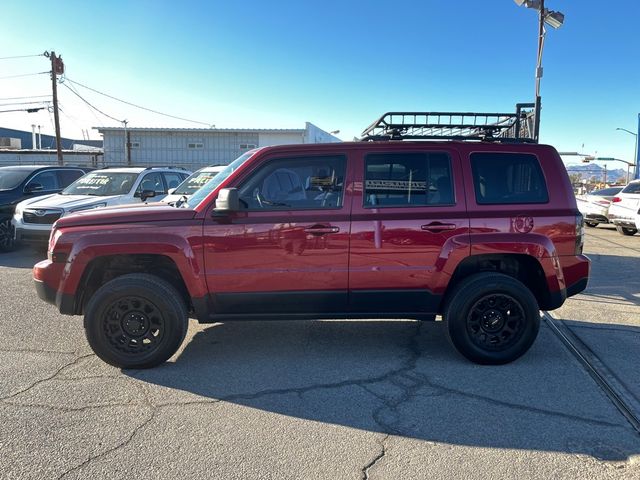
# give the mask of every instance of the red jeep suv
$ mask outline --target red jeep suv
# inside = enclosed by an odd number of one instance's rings
[[[84,314],[85,333],[94,352],[107,363],[124,368],[149,368],[170,359],[183,341],[190,316],[202,321],[367,318],[434,320],[440,314],[453,345],[468,359],[483,364],[510,363],[528,350],[538,334],[541,310],[552,310],[587,287],[590,260],[582,254],[583,224],[564,165],[554,147],[534,143],[503,128],[503,124],[436,137],[422,120],[396,125],[390,113],[368,129],[362,142],[264,147],[241,155],[178,208],[157,204],[94,210],[58,219],[49,240],[48,259],[36,264],[33,271],[38,296],[68,315]]]

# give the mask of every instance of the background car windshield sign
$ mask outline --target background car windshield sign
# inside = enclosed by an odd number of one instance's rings
[[[82,177],[65,189],[62,193],[66,195],[84,194],[101,196],[126,194],[131,188],[138,174],[107,172],[104,173],[91,173]]]
[[[188,195],[192,194],[199,189],[218,174],[215,172],[201,172],[188,179],[182,187],[178,190],[173,193],[176,194],[184,194]]]

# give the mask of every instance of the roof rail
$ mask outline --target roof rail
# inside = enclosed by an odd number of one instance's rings
[[[418,140],[453,140],[536,143],[533,134],[534,109],[535,103],[517,103],[515,113],[482,113],[460,112],[387,112],[363,131],[361,141]]]
[[[151,170],[155,168],[178,169],[179,170],[186,170],[186,168],[185,167],[177,166],[149,166],[144,169],[146,170]]]

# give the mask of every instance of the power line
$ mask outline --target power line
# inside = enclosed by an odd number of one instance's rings
[[[4,57],[0,57],[0,60],[19,59],[22,58],[28,58],[35,57],[44,56],[44,53],[40,54],[28,55],[12,56]]]
[[[42,104],[51,103],[47,101],[32,101],[30,102],[26,101],[24,102],[14,102],[4,103],[0,103],[0,107],[18,105],[38,104]]]
[[[90,106],[85,103],[83,104],[90,113],[96,120],[96,121],[99,125],[104,127],[104,123],[101,116],[100,118]],[[72,89],[75,93],[79,95],[79,93],[75,87],[71,84],[67,86]]]
[[[34,95],[28,96],[10,97],[0,98],[0,101],[12,100],[27,99],[36,98],[51,97],[51,93],[46,95]]]
[[[61,84],[64,86],[75,95],[92,108],[103,115],[107,117],[120,123],[122,123],[122,121],[103,112],[101,110],[94,106],[73,90],[67,85],[64,83]]]
[[[41,72],[25,74],[13,75],[0,77],[0,80],[7,79],[23,77],[39,75],[43,74],[47,74],[51,73],[48,71],[44,71],[46,72]]]
[[[198,124],[205,125],[211,128],[211,124],[209,123],[193,120],[168,114],[151,109],[138,105],[132,103],[115,97],[105,93],[99,91],[75,81],[72,80],[67,77],[66,80],[74,84],[82,87],[104,96],[128,105],[144,110],[160,115],[184,121]]]

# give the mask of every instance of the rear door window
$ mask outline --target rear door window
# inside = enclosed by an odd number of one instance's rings
[[[392,153],[370,154],[366,156],[365,165],[364,206],[374,208],[387,207],[451,205],[455,203],[451,170],[451,164],[449,155],[443,152],[415,153]]]
[[[546,184],[537,156],[530,154],[502,153],[483,153],[471,153],[471,162],[476,200],[477,204],[524,204],[547,203],[549,198]]]

